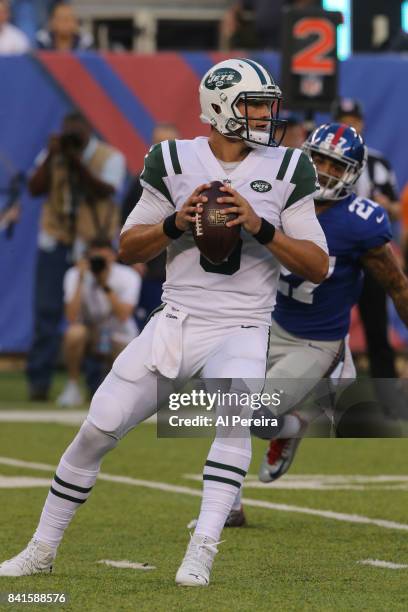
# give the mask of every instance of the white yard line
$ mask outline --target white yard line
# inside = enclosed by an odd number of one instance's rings
[[[0,410],[0,422],[17,423],[25,422],[26,423],[55,423],[65,425],[81,425],[89,412],[86,410],[72,410],[62,408],[58,410]],[[145,421],[145,423],[156,423],[156,415],[154,415]]]
[[[408,565],[406,564],[399,564],[391,562],[379,560],[377,559],[364,559],[366,560],[361,560],[356,563],[363,565],[368,565],[381,568],[397,570],[395,569],[407,569]]]
[[[21,467],[41,471],[54,471],[55,467],[49,464],[46,464],[34,462],[29,462],[21,460],[5,457],[0,457],[0,464],[6,465],[14,467]]]
[[[19,477],[11,476],[6,476],[0,475],[0,489],[7,488],[24,488],[45,487],[49,487],[50,483],[50,479],[31,477],[17,476]]]
[[[260,482],[257,476],[249,474],[245,480],[245,489],[302,490],[353,490],[357,491],[372,490],[408,490],[408,476],[384,475],[371,476],[355,475],[297,475],[288,474],[273,482],[267,483]],[[185,479],[201,482],[202,478],[202,474],[183,474]]]
[[[58,410],[37,410],[33,411],[29,410],[0,410],[0,422],[14,422],[19,423],[23,422],[30,423],[54,423],[66,425],[78,425],[82,423],[87,415],[87,411],[83,410],[71,410],[62,409]]]
[[[146,571],[147,570],[151,570],[156,569],[156,566],[153,566],[146,563],[141,563],[133,562],[126,560],[121,560],[117,561],[111,560],[101,560],[96,563],[103,564],[117,568],[125,568],[142,570]]]
[[[408,531],[408,524],[382,519],[375,519],[360,515],[343,513],[291,505],[274,503],[266,501],[244,498],[243,501],[246,506],[250,506],[285,512],[304,514],[312,516],[317,516],[322,518],[358,524],[372,525],[386,529],[393,529],[403,531]],[[112,475],[104,473],[100,473],[99,478],[101,480],[143,487],[150,489],[183,494],[191,496],[201,497],[201,490],[154,481],[148,481],[125,476]],[[0,464],[18,467],[22,467],[35,470],[54,471],[55,467],[49,464],[35,463],[24,461],[6,457],[0,457]]]

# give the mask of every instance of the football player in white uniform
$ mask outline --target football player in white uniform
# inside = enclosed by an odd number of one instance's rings
[[[59,544],[77,508],[86,501],[95,482],[103,457],[130,430],[157,410],[157,383],[180,385],[192,376],[233,379],[239,390],[239,377],[255,379],[252,390],[259,393],[264,384],[270,315],[274,305],[281,265],[315,283],[320,283],[328,272],[327,242],[315,215],[313,197],[317,186],[314,166],[300,150],[279,147],[276,134],[283,125],[278,116],[281,91],[265,68],[249,59],[233,59],[216,64],[202,79],[199,91],[203,121],[211,125],[211,136],[187,140],[166,141],[154,146],[147,155],[141,180],[144,190],[141,199],[124,226],[121,238],[121,259],[128,263],[145,262],[167,249],[167,279],[164,285],[162,310],[154,315],[141,333],[119,356],[92,400],[88,416],[77,435],[61,458],[34,537],[23,552],[0,566],[0,575],[18,576],[50,571]],[[251,455],[250,435],[248,431],[241,437],[215,435],[204,469],[202,505],[197,525],[176,578],[178,585],[193,586],[208,585],[211,567],[223,526],[249,466]],[[241,239],[229,259],[217,267],[202,257],[193,240],[190,225],[207,201],[200,191],[213,179],[225,182],[223,199],[238,216],[228,225],[241,224]]]

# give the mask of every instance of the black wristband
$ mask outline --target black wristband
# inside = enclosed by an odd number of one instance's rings
[[[261,244],[266,244],[272,241],[274,237],[276,229],[274,225],[270,223],[261,217],[261,226],[259,232],[252,236]]]
[[[180,237],[185,231],[179,229],[176,225],[176,212],[166,218],[163,223],[163,231],[165,235],[172,239],[176,239]]]

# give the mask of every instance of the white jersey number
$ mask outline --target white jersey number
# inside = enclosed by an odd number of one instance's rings
[[[292,287],[289,282],[280,278],[279,282],[278,291],[284,295],[306,304],[313,304],[313,291],[320,285],[310,282],[312,281],[305,281],[296,287]],[[329,259],[329,269],[325,280],[327,280],[334,272],[336,261],[336,257],[332,256]],[[281,269],[281,276],[288,276],[292,273],[283,267]]]
[[[349,211],[357,214],[361,219],[367,220],[378,206],[379,205],[373,202],[368,202],[360,198],[356,198],[349,206]]]

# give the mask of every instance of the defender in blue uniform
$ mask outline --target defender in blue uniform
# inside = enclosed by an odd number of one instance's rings
[[[293,379],[298,381],[290,389],[289,402],[282,406],[283,426],[277,439],[272,440],[260,468],[259,477],[264,483],[276,480],[289,469],[302,435],[313,415],[299,414],[294,410],[322,378],[331,374],[343,360],[342,377],[354,377],[355,371],[347,341],[352,306],[357,302],[361,288],[364,270],[368,270],[382,285],[392,298],[402,319],[408,327],[408,283],[390,247],[391,231],[387,214],[381,206],[371,200],[357,197],[352,190],[366,163],[367,151],[362,139],[354,129],[342,124],[335,123],[319,126],[302,146],[315,164],[321,188],[315,200],[317,217],[326,235],[330,259],[329,271],[326,279],[321,285],[316,285],[284,270],[281,274],[276,306],[273,313],[267,378],[283,381]],[[227,521],[227,526],[241,526],[245,521],[239,494]]]
[[[321,340],[340,340],[345,338],[349,329],[351,309],[358,299],[363,279],[363,263],[361,258],[370,250],[383,246],[391,240],[392,236],[388,217],[383,208],[375,202],[360,198],[353,194],[342,199],[334,205],[325,208],[323,203],[316,202],[316,210],[319,221],[326,236],[330,255],[329,275],[321,285],[317,285],[282,270],[276,304],[272,319],[288,332],[301,338]]]

